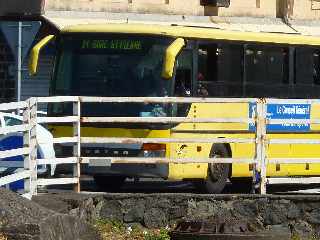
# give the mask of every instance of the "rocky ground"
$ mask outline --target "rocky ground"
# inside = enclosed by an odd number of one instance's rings
[[[69,214],[63,214],[46,208],[32,201],[30,201],[16,194],[5,189],[0,189],[0,239],[31,240],[65,240],[76,239],[87,240],[98,239],[98,236],[91,226],[83,220]]]
[[[134,235],[136,239],[145,239],[146,234],[153,233],[153,229],[172,229],[178,225],[181,231],[186,231],[181,223],[188,221],[201,228],[192,231],[201,231],[206,234],[233,234],[256,236],[271,236],[266,239],[319,239],[320,227],[320,196],[281,196],[269,195],[265,196],[255,195],[206,195],[179,193],[145,194],[116,193],[90,194],[61,193],[57,194],[41,194],[35,197],[30,201],[4,189],[0,189],[0,239],[48,240],[52,239],[78,239],[82,240],[101,239],[96,230],[108,238],[116,233],[119,239],[131,239]],[[162,236],[159,231],[154,237]],[[149,238],[153,239],[163,239],[159,238]]]
[[[208,233],[231,234],[270,234],[270,236],[278,236],[282,239],[318,239],[318,235],[320,231],[320,196],[276,196],[272,195],[268,196],[250,195],[210,195],[188,194],[114,194],[92,195],[62,194],[51,194],[34,197],[34,201],[46,207],[62,213],[67,213],[91,223],[97,219],[102,219],[119,222],[129,226],[139,226],[147,228],[163,228],[169,226],[173,227],[178,223],[182,221],[206,222],[206,230]]]

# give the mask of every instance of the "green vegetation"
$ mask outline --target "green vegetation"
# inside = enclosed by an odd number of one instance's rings
[[[115,221],[104,220],[100,219],[95,222],[94,226],[104,240],[170,240],[168,233],[168,229],[156,229],[152,230],[143,228],[139,226],[126,226],[122,223]]]

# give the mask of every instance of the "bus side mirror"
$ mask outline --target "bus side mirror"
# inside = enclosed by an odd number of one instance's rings
[[[174,70],[175,62],[176,62],[176,58],[179,53],[185,45],[185,40],[182,38],[177,38],[166,50],[164,59],[164,63],[162,72],[162,76],[164,79],[168,79],[172,78]]]
[[[30,55],[29,64],[29,74],[31,75],[35,75],[37,74],[37,70],[39,58],[39,56],[41,49],[47,45],[55,36],[53,35],[48,35],[35,45],[31,51]]]

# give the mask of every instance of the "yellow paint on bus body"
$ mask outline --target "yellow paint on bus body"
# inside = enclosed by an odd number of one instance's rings
[[[81,131],[83,137],[119,137],[170,138],[252,138],[256,137],[254,133],[230,133],[233,131],[248,131],[248,124],[217,123],[211,123],[205,124],[201,123],[191,124],[187,123],[181,124],[170,130],[152,130],[134,129],[82,127]],[[236,104],[232,103],[214,104],[209,103],[207,104],[194,104],[190,107],[189,116],[200,117],[205,118],[209,117],[222,118],[247,118],[249,106],[245,103]],[[303,144],[269,144],[267,155],[270,158],[315,158],[320,156],[319,148],[317,145]],[[167,157],[178,158],[202,158],[209,157],[212,144],[188,144],[173,143],[167,145]],[[267,176],[296,176],[301,175],[306,176],[319,175],[320,171],[320,164],[301,164],[282,164],[278,167],[274,164],[268,164]],[[203,179],[207,178],[207,170],[208,164],[169,164],[169,169],[168,178],[177,180],[184,179]],[[230,144],[233,158],[254,158],[255,152],[255,145],[252,143]],[[270,133],[267,138],[312,139],[320,139],[320,134],[316,133]],[[252,175],[248,164],[232,164],[232,177],[247,177]],[[52,126],[53,134],[57,137],[72,136],[72,127],[60,126]],[[311,119],[320,118],[320,105],[312,105],[311,112]],[[320,125],[311,125],[311,130],[319,130]],[[224,131],[224,133],[210,133],[213,131]],[[180,151],[182,145],[185,145],[182,151]],[[198,151],[200,146],[202,151]]]
[[[81,24],[63,28],[61,31],[63,34],[84,33],[111,33],[153,35],[164,36],[181,37],[187,39],[204,39],[267,43],[274,43],[290,45],[309,45],[320,46],[320,38],[295,34],[245,32],[206,28],[194,27],[133,24]],[[249,128],[248,124],[216,123],[205,124],[201,123],[189,124],[181,124],[170,130],[152,130],[95,128],[91,127],[82,127],[81,131],[83,137],[139,137],[158,138],[162,137],[185,138],[255,138],[254,133],[231,133],[237,131],[247,131]],[[192,104],[190,107],[189,116],[205,118],[211,117],[218,118],[247,118],[249,114],[249,105],[245,103],[233,104],[235,103],[211,104]],[[320,156],[319,147],[316,145],[300,144],[283,144],[279,145],[273,144],[268,146],[267,156],[270,158],[288,158],[292,157],[297,158],[315,158]],[[280,168],[273,164],[268,164],[267,176],[299,176],[319,175],[320,171],[320,164],[298,164],[281,164]],[[208,164],[169,164],[169,168],[168,179],[188,179],[207,178],[207,174]],[[211,149],[212,144],[184,144],[183,151],[180,151],[182,144],[167,144],[167,157],[208,157]],[[235,158],[253,158],[255,154],[255,147],[253,143],[237,144],[230,144],[232,155]],[[268,134],[268,138],[313,139],[320,139],[320,134],[307,132],[305,133],[276,133]],[[251,175],[248,164],[232,164],[232,177],[247,177]],[[54,137],[72,136],[72,127],[52,126]],[[320,104],[313,104],[311,111],[311,119],[320,119]],[[320,125],[311,125],[311,130],[320,130]],[[217,134],[217,130],[222,132]]]
[[[320,45],[320,38],[313,36],[307,36],[299,34],[269,33],[263,33],[235,31],[226,30],[211,28],[192,27],[182,26],[169,26],[161,25],[139,24],[108,23],[110,24],[81,24],[68,26],[61,29],[61,33],[108,33],[135,34],[156,35],[177,37],[196,39],[211,39],[235,41],[251,42],[272,43],[294,45],[299,44],[316,45]]]

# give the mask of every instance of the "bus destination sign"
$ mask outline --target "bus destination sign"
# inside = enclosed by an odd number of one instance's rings
[[[130,40],[122,39],[102,40],[96,40],[89,39],[85,40],[82,40],[81,45],[81,49],[102,49],[121,50],[141,50],[142,48],[142,44],[141,40]]]
[[[297,119],[297,120],[301,119],[310,120],[311,106],[310,104],[267,104],[267,118],[270,119]],[[287,124],[267,124],[267,131],[280,132],[305,132],[310,131],[310,124],[296,124],[289,123]],[[256,111],[256,103],[249,103],[249,117],[252,117],[254,112]],[[249,130],[254,132],[255,128],[255,124],[249,124]]]

